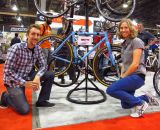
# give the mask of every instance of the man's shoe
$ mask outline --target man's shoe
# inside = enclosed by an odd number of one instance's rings
[[[7,108],[9,106],[5,103],[4,98],[6,92],[2,92],[1,96],[0,97],[0,108]]]
[[[146,95],[149,101],[149,105],[154,106],[159,106],[159,100],[149,93],[144,94]]]
[[[148,107],[148,103],[144,101],[144,103],[142,105],[138,106],[136,106],[136,111],[133,113],[129,115],[132,117],[137,118],[142,116],[145,111]]]
[[[53,103],[51,103],[47,101],[43,101],[41,102],[36,102],[36,107],[52,107],[56,105]]]

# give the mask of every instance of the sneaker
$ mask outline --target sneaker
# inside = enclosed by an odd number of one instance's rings
[[[131,113],[131,114],[136,112],[136,107],[134,107],[130,109]]]
[[[43,102],[36,102],[36,107],[51,107],[56,106],[54,105],[56,104],[45,101],[41,101]]]
[[[144,103],[142,105],[138,106],[136,106],[136,111],[133,113],[129,115],[132,117],[137,118],[142,116],[145,111],[148,107],[148,103],[144,101]]]
[[[7,108],[9,106],[5,103],[4,99],[4,96],[6,92],[2,92],[1,96],[0,97],[0,108]]]
[[[159,100],[149,93],[144,94],[146,95],[149,101],[149,105],[154,106],[159,106]]]

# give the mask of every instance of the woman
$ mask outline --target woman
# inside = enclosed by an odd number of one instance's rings
[[[144,60],[144,45],[143,41],[138,38],[137,37],[137,32],[134,27],[130,19],[122,19],[120,23],[119,24],[117,34],[118,38],[123,39],[125,40],[122,44],[122,66],[121,79],[109,86],[106,92],[111,96],[115,98],[120,99],[121,101],[122,108],[126,109],[131,108],[135,108],[135,111],[130,115],[133,117],[140,117],[148,107],[148,103],[152,105],[159,105],[158,101],[150,95],[148,94],[137,97],[134,96],[136,90],[143,86],[145,81],[146,67],[145,69]]]

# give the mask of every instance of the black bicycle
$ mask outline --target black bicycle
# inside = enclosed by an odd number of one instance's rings
[[[68,15],[71,17],[73,17],[73,11],[74,13],[78,10],[80,11],[84,10],[80,8],[83,3],[84,4],[86,4],[91,5],[93,6],[90,6],[89,11],[93,10],[96,6],[97,8],[99,13],[105,18],[110,21],[117,22],[121,20],[122,18],[129,17],[133,12],[135,8],[136,4],[136,0],[48,0],[45,2],[41,0],[34,0],[34,2],[38,12],[46,17],[55,18],[62,16]],[[80,9],[75,10],[73,9],[75,8],[79,8]],[[93,12],[96,13],[96,11]],[[74,6],[77,5],[79,6]],[[71,12],[71,16],[70,14]]]

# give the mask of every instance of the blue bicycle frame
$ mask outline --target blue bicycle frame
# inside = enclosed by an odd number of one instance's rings
[[[72,40],[72,43],[75,43],[76,41],[75,35],[76,37],[76,35],[83,36],[87,36],[94,35],[92,36],[99,35],[104,36],[92,49],[87,52],[84,56],[80,57],[81,60],[77,62],[80,63],[80,61],[84,61],[86,57],[90,55],[95,49],[96,51],[96,48],[100,46],[104,41],[105,43],[105,44],[107,47],[110,59],[113,66],[115,66],[115,60],[112,54],[112,52],[110,44],[108,38],[107,32],[95,32],[91,33],[87,32],[71,32],[68,36],[64,38],[62,43],[53,51],[51,55],[56,59],[57,59],[70,63],[68,62],[71,62],[66,59],[56,56],[56,55],[61,48],[63,47],[66,42]],[[73,46],[74,58],[77,59],[78,59],[77,51],[77,47],[75,46]]]

